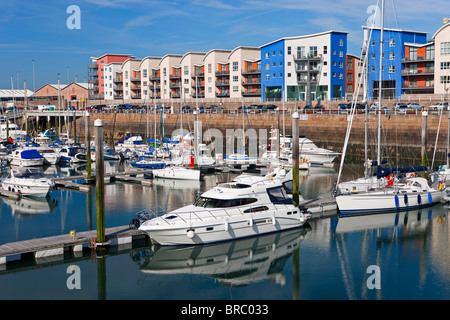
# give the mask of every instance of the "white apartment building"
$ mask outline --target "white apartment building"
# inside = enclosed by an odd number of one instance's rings
[[[237,47],[229,54],[228,59],[230,66],[230,98],[241,98],[244,93],[249,93],[253,92],[259,88],[261,83],[260,75],[246,75],[248,70],[247,63],[252,63],[261,60],[261,52],[259,48],[253,47]]]
[[[122,63],[118,62],[112,62],[104,65],[104,76],[103,80],[104,80],[103,86],[104,92],[104,100],[111,100],[115,99],[122,98],[123,92],[123,83],[120,76],[122,68]],[[119,76],[116,75],[119,74]]]
[[[145,57],[141,62],[139,68],[141,71],[141,93],[142,91],[141,99],[147,100],[155,98],[157,95],[158,89],[157,91],[157,86],[159,86],[159,80],[157,83],[155,80],[154,73],[158,74],[159,66],[161,59],[160,57]]]
[[[203,62],[205,69],[205,98],[209,99],[222,98],[229,98],[229,64],[228,57],[231,52],[230,50],[213,49],[206,54],[204,58]]]
[[[434,93],[446,95],[446,101],[450,101],[450,24],[447,19],[445,24],[434,34],[433,38],[435,45],[435,51],[434,86]]]
[[[123,82],[123,99],[126,100],[137,99],[141,99],[141,75],[139,67],[142,60],[138,59],[128,59],[122,64]]]
[[[180,62],[182,73],[181,77],[182,85],[182,99],[185,100],[188,98],[197,98],[196,93],[198,94],[198,98],[203,98],[205,89],[204,77],[203,60],[205,56],[205,53],[197,52],[187,52],[182,58]]]

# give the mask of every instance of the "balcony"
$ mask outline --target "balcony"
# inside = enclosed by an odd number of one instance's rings
[[[246,91],[241,92],[242,96],[244,97],[248,97],[261,96],[261,91],[259,88],[258,90]]]
[[[122,83],[123,82],[121,78],[114,78],[113,81],[115,83]]]
[[[98,85],[99,82],[98,79],[89,79],[88,82],[89,84]]]
[[[246,70],[242,70],[242,75],[246,75],[261,74],[261,70],[259,69],[248,69]]]
[[[228,86],[230,85],[228,81],[217,81],[215,82],[216,86],[220,87],[227,86]]]
[[[192,94],[192,98],[205,98],[205,94],[202,92],[197,94],[195,93]]]
[[[204,78],[205,75],[204,72],[199,72],[201,73],[195,73],[191,75],[191,78],[195,79],[196,77],[199,78]]]
[[[297,56],[299,55],[294,55],[294,60],[295,62],[306,61],[314,61],[321,62],[322,58],[321,56],[317,55],[305,55]]]
[[[407,57],[402,59],[401,62],[405,64],[412,63],[432,62],[434,62],[434,57],[428,58],[420,56],[416,57]]]
[[[134,99],[141,99],[141,95],[139,94],[135,94],[137,95],[131,95],[131,98]]]
[[[215,75],[220,77],[225,76],[229,76],[230,74],[231,73],[227,70],[219,70],[221,71],[217,71],[216,70]]]
[[[204,81],[197,84],[195,83],[193,83],[191,85],[192,88],[198,88],[196,87],[200,88],[204,88],[205,86]]]
[[[181,79],[181,74],[171,74],[169,77],[170,80],[177,79]]]
[[[181,83],[180,82],[176,82],[172,83],[172,81],[169,85],[169,88],[173,89],[174,88],[179,88],[181,87]]]
[[[153,74],[149,76],[149,80],[151,81],[155,81],[160,80],[160,76],[156,74]]]
[[[140,82],[141,81],[139,77],[131,77],[130,80],[132,82]]]
[[[229,97],[229,91],[227,90],[222,90],[224,91],[219,91],[215,93],[215,96],[218,97]]]
[[[306,85],[307,83],[307,79],[306,77],[302,78],[304,77],[297,79],[297,83],[300,85]],[[318,83],[318,77],[315,77],[311,76],[310,81],[311,85],[317,85]]]
[[[407,76],[409,77],[414,76],[433,75],[434,75],[435,68],[425,68],[424,70],[420,69],[416,70],[415,68],[413,71],[409,69],[403,69],[401,73],[402,76]]]
[[[246,80],[248,81],[242,81],[242,85],[244,86],[261,85],[261,79],[257,78],[259,79],[253,79],[250,81]]]

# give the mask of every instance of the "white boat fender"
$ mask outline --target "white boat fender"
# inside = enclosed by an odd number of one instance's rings
[[[227,231],[229,230],[229,224],[227,219],[224,224],[224,228],[226,232]]]
[[[187,232],[187,236],[190,240],[191,239],[195,236],[195,230],[193,229],[188,229]]]
[[[251,216],[249,219],[249,226],[252,227],[253,225],[253,219]]]
[[[276,219],[274,215],[272,218],[272,223],[275,227],[276,223]]]

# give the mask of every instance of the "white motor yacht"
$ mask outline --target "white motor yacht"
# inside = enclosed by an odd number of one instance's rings
[[[22,167],[37,166],[42,166],[44,163],[44,158],[37,150],[33,149],[16,149],[11,153],[10,158],[10,164],[13,165]]]
[[[308,217],[298,208],[294,206],[292,200],[285,191],[284,179],[275,179],[271,176],[264,179],[259,179],[252,183],[234,182],[222,184],[202,194],[194,204],[180,208],[160,216],[149,219],[142,222],[139,229],[147,233],[152,240],[162,245],[204,244],[224,241],[264,234],[303,226]]]
[[[50,179],[45,177],[39,169],[35,168],[13,168],[10,173],[8,177],[2,180],[2,189],[12,192],[19,193],[22,195],[27,196],[44,197],[48,195],[49,193],[55,186],[54,182]]]

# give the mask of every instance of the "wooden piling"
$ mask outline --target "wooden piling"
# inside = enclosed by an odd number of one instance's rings
[[[85,118],[86,118],[85,123],[85,139],[86,149],[87,169],[87,177],[88,183],[91,183],[92,179],[91,160],[90,138],[90,115],[88,111],[86,111]]]
[[[295,206],[299,206],[299,116],[298,112],[294,112],[292,116],[292,157],[293,189],[293,202]]]
[[[100,245],[104,244],[106,240],[105,235],[105,220],[104,197],[104,172],[103,139],[103,121],[99,119],[94,121],[95,133],[95,141],[96,149],[95,153],[96,187],[96,199],[97,221],[97,244]]]
[[[427,126],[428,112],[423,110],[422,115],[422,123],[421,142],[422,142],[421,149],[421,165],[426,167],[427,163]]]

